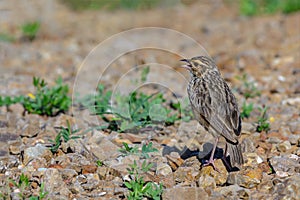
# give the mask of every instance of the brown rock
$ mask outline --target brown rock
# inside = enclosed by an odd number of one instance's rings
[[[195,199],[208,199],[209,196],[208,195],[203,188],[195,187],[189,187],[183,188],[185,187],[176,187],[178,188],[173,188],[167,189],[163,191],[163,199],[170,200],[179,200],[186,199],[190,200]]]
[[[50,150],[46,147],[41,144],[37,144],[36,146],[32,147],[30,147],[24,150],[24,157],[23,161],[24,165],[26,165],[32,160],[38,158],[44,158],[47,162],[48,160],[49,162],[52,157],[53,156]]]
[[[40,126],[39,120],[35,118],[34,118],[30,120],[28,124],[26,124],[23,128],[23,132],[22,130],[21,136],[25,137],[29,137],[29,138],[37,136],[40,132],[41,131]]]
[[[221,185],[225,184],[227,179],[228,173],[225,166],[224,167],[222,160],[220,159],[216,159],[214,163],[216,167],[219,171],[214,170],[212,166],[209,166],[203,167],[200,171],[199,177],[207,175],[213,177],[216,183],[216,185]]]
[[[82,168],[82,174],[84,174],[95,173],[97,170],[97,166],[95,165],[83,165]]]
[[[10,154],[16,155],[21,153],[22,150],[23,152],[24,146],[22,142],[23,141],[16,140],[18,141],[10,141],[8,142],[9,146],[9,150]]]

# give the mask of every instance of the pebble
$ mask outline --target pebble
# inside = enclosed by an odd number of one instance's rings
[[[207,199],[209,198],[208,194],[203,188],[199,187],[177,187],[173,188],[169,188],[164,190],[163,194],[162,199],[175,200],[190,199],[188,200],[197,199]]]
[[[270,163],[276,174],[283,174],[294,175],[297,173],[299,173],[300,169],[299,156],[292,154],[289,155],[275,156],[271,158],[270,159]]]
[[[280,142],[277,146],[277,149],[281,152],[286,152],[291,149],[292,146],[290,142],[289,141],[285,141],[281,143]]]
[[[41,144],[38,144],[33,147],[30,147],[24,150],[24,157],[23,161],[24,165],[27,165],[31,160],[43,158],[47,161],[51,161],[50,160],[52,157],[52,153],[49,148],[46,147]]]

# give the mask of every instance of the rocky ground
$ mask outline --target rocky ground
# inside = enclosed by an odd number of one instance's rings
[[[47,192],[46,199],[125,199],[129,192],[124,184],[133,178],[126,169],[136,161],[140,166],[145,160],[154,165],[145,173],[140,172],[146,182],[162,183],[163,187],[162,199],[299,199],[300,195],[300,67],[300,13],[285,15],[280,14],[246,17],[239,15],[234,5],[225,5],[218,1],[211,3],[178,4],[172,7],[138,11],[73,11],[56,1],[32,1],[27,5],[13,1],[3,1],[0,12],[0,30],[17,38],[16,42],[0,42],[0,49],[0,92],[2,96],[26,95],[33,91],[32,76],[43,77],[51,86],[60,75],[71,89],[70,96],[76,93],[84,94],[92,92],[99,81],[109,87],[124,93],[140,86],[129,82],[139,76],[134,67],[143,64],[152,66],[147,80],[164,86],[150,89],[163,92],[168,100],[175,98],[170,91],[181,97],[186,96],[186,83],[188,75],[184,70],[179,69],[181,56],[189,57],[207,53],[215,59],[223,75],[233,88],[241,109],[245,98],[246,82],[251,82],[260,95],[247,99],[248,103],[253,103],[254,109],[249,118],[244,118],[241,140],[246,163],[238,170],[228,172],[221,159],[216,159],[216,165],[220,172],[215,171],[210,167],[201,168],[201,163],[209,153],[214,138],[193,120],[187,122],[177,121],[173,126],[161,126],[157,129],[144,130],[137,133],[131,132],[120,133],[108,130],[98,130],[94,127],[101,125],[102,121],[87,110],[80,109],[75,105],[67,112],[54,117],[41,116],[25,113],[21,104],[0,107],[0,199],[17,199],[41,196],[40,189],[43,185],[43,191]],[[67,127],[67,119],[74,129],[80,129],[77,135],[81,137],[62,144],[56,153],[52,153],[49,148],[52,144],[48,139],[54,139],[57,134],[57,127]],[[42,23],[36,39],[31,42],[23,40],[19,25],[35,19]],[[137,154],[124,154],[119,151],[123,142],[140,149],[151,142],[158,152],[149,153],[149,157],[144,157]],[[202,45],[206,52],[186,38],[180,36],[172,31],[143,29],[123,34],[114,35],[130,29],[144,27],[165,27],[186,34]],[[257,132],[257,120],[260,116],[259,107],[268,106],[266,122],[271,125],[268,131]],[[18,185],[22,173],[29,178],[29,186]],[[241,81],[235,77],[247,74],[247,81]],[[223,147],[221,142],[219,154]],[[101,45],[95,48],[101,41]]]

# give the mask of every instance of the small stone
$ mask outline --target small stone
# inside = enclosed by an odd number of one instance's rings
[[[255,171],[251,170],[252,171],[248,171],[242,172],[245,173],[247,174],[241,174],[243,173],[241,172],[231,172],[229,175],[227,181],[228,184],[233,185],[238,185],[242,187],[251,189],[252,188],[256,187],[260,182],[260,180],[255,177],[262,177],[258,174],[261,174],[261,171],[260,171],[256,173]]]
[[[167,176],[167,175],[172,173],[172,169],[168,164],[164,163],[159,163],[156,170],[156,174],[160,176]]]
[[[41,128],[40,130],[40,125],[39,120],[34,118],[35,119],[31,119],[28,124],[25,125],[22,130],[21,136],[31,138],[37,136],[40,132]]]
[[[25,110],[22,104],[20,103],[15,103],[17,104],[13,104],[9,106],[9,110],[15,114],[20,116],[23,115],[23,114]]]
[[[298,141],[300,140],[300,135],[290,134],[288,137],[288,139],[291,145],[298,145]]]
[[[250,134],[255,132],[256,130],[256,126],[254,124],[245,122],[242,122],[242,133],[245,134]]]
[[[199,187],[203,187],[204,189],[208,188],[211,189],[215,189],[216,187],[216,182],[214,178],[210,176],[205,174],[206,175],[200,176],[200,177],[198,181]]]
[[[201,176],[208,175],[215,179],[216,185],[221,185],[225,184],[227,179],[228,173],[225,166],[224,167],[222,160],[220,159],[218,159],[214,161],[215,166],[219,171],[214,170],[212,166],[206,166],[201,168],[199,176]]]
[[[9,150],[10,154],[17,155],[21,153],[22,150],[23,152],[24,146],[22,142],[23,141],[16,140],[18,141],[10,141],[8,142],[9,146]]]
[[[271,158],[270,159],[270,163],[276,173],[283,174],[293,175],[300,172],[300,169],[299,156],[292,154],[290,155],[275,156]],[[287,172],[285,173],[282,172]]]
[[[204,189],[200,187],[175,187],[177,188],[173,188],[165,189],[162,196],[162,199],[173,200],[177,200],[188,199],[190,200],[195,199],[208,199],[209,196],[208,195]]]
[[[62,175],[63,180],[67,180],[69,181],[71,180],[79,174],[74,170],[72,169],[61,169],[60,171]]]
[[[47,196],[47,198],[52,199],[57,199],[56,195],[59,195],[61,199],[67,199],[71,193],[63,180],[61,175],[58,169],[50,168],[49,169],[45,171],[44,175],[43,180],[45,187],[45,192],[49,192],[51,195]],[[59,193],[56,192],[59,191]],[[54,196],[51,196],[52,194]]]
[[[229,185],[231,186],[219,187],[214,190],[215,191],[221,193],[224,198],[225,196],[225,199],[251,199],[251,193],[249,189],[246,189],[237,185]]]
[[[104,138],[99,141],[95,141],[91,144],[90,145],[90,150],[98,159],[103,161],[108,160],[110,160],[117,157],[120,153],[119,151],[119,147],[106,138]]]
[[[289,98],[282,101],[282,104],[284,105],[288,104],[286,105],[299,106],[300,106],[300,97],[295,97],[297,98]]]
[[[174,173],[174,179],[176,182],[181,183],[185,182],[190,183],[194,181],[195,180],[195,176],[193,176],[194,168],[190,167],[179,167]]]
[[[282,152],[286,152],[291,149],[292,146],[291,145],[289,141],[285,141],[277,145],[277,147],[278,151]]]
[[[36,146],[32,147],[30,147],[24,150],[24,157],[23,161],[24,165],[27,165],[31,160],[41,158],[47,159],[45,160],[49,162],[52,157],[53,156],[50,150],[46,147],[41,144],[37,144]]]
[[[95,165],[86,165],[82,166],[82,174],[86,174],[95,173],[97,170],[97,166]]]

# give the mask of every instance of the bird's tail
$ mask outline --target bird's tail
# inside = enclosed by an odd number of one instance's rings
[[[232,166],[235,166],[236,164],[241,165],[245,162],[244,161],[241,149],[241,145],[239,143],[237,144],[233,144],[229,142],[227,142],[227,150],[230,156],[230,162]]]

